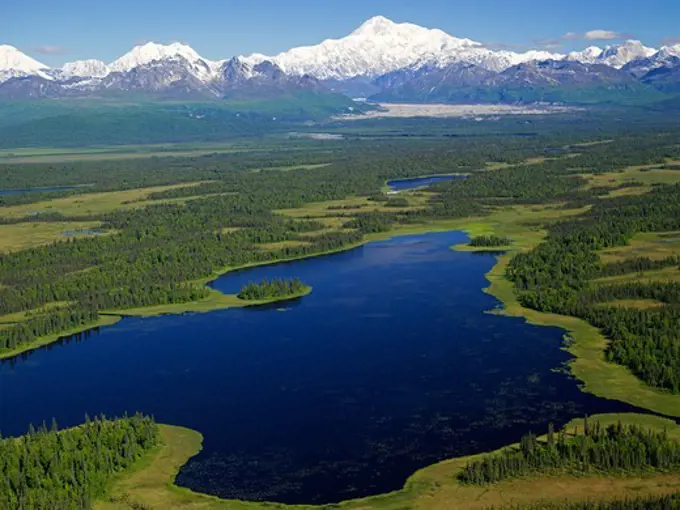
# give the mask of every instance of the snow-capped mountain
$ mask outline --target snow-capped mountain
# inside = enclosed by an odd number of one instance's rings
[[[455,37],[437,29],[426,28],[410,23],[396,23],[382,16],[375,16],[344,38],[326,40],[316,45],[294,48],[271,57],[260,54],[215,61],[204,58],[190,46],[181,43],[161,44],[151,42],[137,46],[110,64],[97,60],[83,60],[67,63],[62,68],[51,69],[11,46],[0,46],[0,97],[71,97],[119,95],[127,92],[164,98],[218,98],[253,95],[271,96],[292,90],[321,91],[325,87],[351,95],[368,97],[380,91],[382,96],[427,98],[435,95],[443,99],[457,97],[493,97],[475,91],[486,86],[499,90],[548,86],[551,81],[558,87],[592,87],[633,90],[628,80],[634,79],[661,90],[673,90],[678,71],[668,72],[680,63],[680,45],[654,49],[632,40],[603,48],[592,46],[566,55],[536,50],[521,53],[503,50],[494,50],[470,39]]]
[[[26,55],[13,46],[7,45],[0,45],[0,83],[11,78],[34,75],[49,79],[47,72],[49,67]]]
[[[607,46],[598,57],[596,62],[610,66],[619,69],[631,61],[643,58],[648,58],[655,54],[658,50],[644,46],[640,41],[634,40],[629,40],[619,45]]]
[[[567,54],[566,60],[574,61],[591,64],[598,62],[599,57],[603,54],[603,49],[596,46],[590,46],[580,51],[574,51]]]
[[[561,102],[606,100],[611,97],[628,98],[645,93],[645,86],[626,72],[600,64],[586,64],[571,60],[561,59],[524,62],[498,73],[487,70],[473,64],[455,63],[443,68],[426,67],[410,72],[399,71],[387,74],[375,81],[383,90],[374,97],[382,101],[395,102],[499,103],[506,102]]]
[[[636,59],[626,64],[622,69],[637,78],[641,78],[651,71],[660,68],[673,68],[678,67],[678,62],[680,62],[680,45],[675,46],[667,46],[663,47],[656,53],[649,57]]]
[[[275,63],[288,73],[300,75],[308,74],[322,80],[335,79],[347,79],[361,76],[376,77],[400,69],[430,65],[444,67],[455,62],[468,62],[490,70],[498,71],[521,62],[536,59],[556,58],[556,55],[546,52],[530,52],[521,54],[505,51],[493,51],[472,40],[457,38],[437,29],[430,29],[408,23],[396,23],[382,16],[378,16],[368,20],[348,36],[340,39],[328,39],[317,45],[294,48],[272,57],[256,54],[246,57],[246,61],[255,62],[269,60]]]
[[[304,91],[323,94],[330,92],[316,80],[306,75],[301,77],[288,75],[277,66],[269,61],[252,64],[236,57],[226,61],[208,64],[204,68],[202,59],[191,62],[181,55],[175,54],[141,63],[123,71],[111,71],[109,67],[93,63],[83,64],[52,72],[53,79],[32,75],[8,80],[0,85],[0,97],[10,99],[60,98],[71,97],[117,97],[130,93],[158,99],[190,99],[255,98],[272,98],[293,92]],[[83,76],[90,67],[101,76],[95,77]],[[210,69],[210,78],[205,78],[205,68]]]
[[[564,55],[543,51],[533,50],[522,53],[502,50],[495,51],[471,39],[454,37],[438,29],[425,28],[411,23],[396,23],[382,16],[377,16],[368,20],[346,37],[326,40],[317,45],[294,48],[272,57],[256,54],[241,58],[243,62],[252,66],[265,61],[273,62],[287,74],[300,76],[309,75],[321,80],[345,80],[359,77],[373,78],[402,69],[419,69],[424,67],[443,68],[458,62],[471,64],[496,73],[525,62],[564,59],[593,64],[598,63],[620,68],[634,60],[651,57],[657,50],[643,46],[639,41],[630,41],[603,49],[594,46]],[[220,68],[229,60],[213,61],[204,58],[188,45],[180,43],[164,44],[150,42],[138,46],[108,65],[98,60],[85,60],[68,63],[61,68],[52,70],[10,46],[0,46],[0,82],[12,77],[37,75],[47,79],[51,76],[59,79],[82,78],[102,78],[111,73],[124,73],[155,62],[166,62],[175,68],[180,61],[194,77],[206,84],[219,78]]]
[[[126,72],[141,66],[160,61],[171,61],[181,59],[189,64],[191,72],[199,79],[203,81],[209,81],[215,78],[215,75],[220,63],[207,60],[200,56],[194,49],[187,45],[179,43],[174,43],[166,45],[150,42],[143,45],[136,46],[132,50],[110,64],[109,69],[113,72]]]
[[[111,71],[116,72],[124,72],[129,70],[155,61],[182,57],[191,62],[202,60],[199,54],[189,46],[179,43],[174,43],[166,45],[150,42],[145,44],[136,46],[130,51],[110,64]]]
[[[80,60],[67,63],[59,69],[54,74],[60,78],[64,79],[75,78],[101,78],[106,76],[110,73],[110,69],[103,61],[92,59]]]

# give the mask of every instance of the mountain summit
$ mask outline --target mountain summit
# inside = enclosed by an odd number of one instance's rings
[[[46,72],[49,68],[45,65],[26,55],[13,46],[7,45],[0,45],[0,82],[4,81],[10,78],[33,75],[38,75],[44,78],[49,78]]]
[[[166,45],[151,42],[134,47],[132,50],[110,64],[111,71],[118,72],[128,71],[133,68],[150,63],[154,61],[183,57],[190,62],[195,62],[204,59],[194,50],[190,46],[180,43],[174,43]]]
[[[256,54],[246,58],[251,61],[272,60],[287,73],[300,75],[308,74],[320,79],[345,79],[357,77],[375,77],[404,68],[427,65],[443,67],[455,62],[468,62],[497,72],[512,65],[538,58],[559,58],[563,56],[544,52],[530,52],[523,54],[504,51],[495,52],[472,40],[454,37],[438,29],[430,29],[409,23],[397,23],[382,16],[377,16],[368,20],[346,37],[339,39],[328,39],[317,45],[298,47],[271,57]]]

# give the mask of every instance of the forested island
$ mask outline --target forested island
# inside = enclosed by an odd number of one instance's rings
[[[276,278],[271,280],[266,280],[259,282],[249,282],[243,286],[237,296],[240,299],[248,301],[273,301],[293,298],[302,296],[311,292],[311,288],[303,283],[299,278],[289,279],[284,279]]]

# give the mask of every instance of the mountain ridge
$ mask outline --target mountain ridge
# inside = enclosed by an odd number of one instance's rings
[[[539,50],[530,50],[519,53],[506,50],[493,50],[481,43],[467,38],[455,37],[441,30],[422,27],[411,23],[397,23],[383,16],[376,16],[367,20],[347,36],[337,39],[327,39],[318,44],[293,48],[273,56],[256,53],[238,57],[252,65],[267,61],[275,62],[285,73],[299,75],[308,74],[318,79],[345,79],[366,76],[374,78],[395,70],[416,66],[432,65],[443,67],[455,62],[467,62],[498,72],[527,61],[569,59],[585,63],[601,63],[619,68],[638,58],[649,58],[659,50],[646,47],[639,41],[630,40],[603,48],[592,46],[583,50],[563,54]],[[203,79],[210,80],[219,66],[230,58],[214,61],[203,57],[188,45],[177,42],[166,44],[150,42],[135,47],[109,64],[92,59],[67,63],[60,68],[51,70],[53,76],[73,75],[83,77],[100,77],[107,72],[124,72],[156,60],[170,60],[179,56],[202,68]],[[0,73],[13,69],[26,75],[37,74],[48,67],[9,45],[0,45]],[[22,60],[21,64],[12,66],[11,57]],[[86,75],[90,67],[94,74]],[[89,67],[83,62],[91,62]]]
[[[213,99],[228,96],[270,96],[297,90],[317,92],[338,91],[351,96],[397,97],[404,101],[436,96],[444,91],[452,97],[499,97],[502,101],[516,96],[517,88],[542,86],[600,88],[621,91],[618,86],[628,82],[631,77],[639,84],[670,92],[680,88],[680,73],[673,71],[680,57],[680,45],[651,48],[634,39],[601,48],[594,46],[565,54],[531,50],[520,53],[504,50],[493,50],[476,41],[452,36],[441,30],[422,27],[411,23],[397,23],[382,16],[372,17],[344,38],[326,40],[316,45],[298,47],[269,57],[258,53],[221,60],[208,60],[184,43],[161,44],[150,42],[136,46],[109,64],[93,59],[70,62],[59,68],[51,69],[9,45],[0,45],[0,98],[43,98],[107,96],[123,93],[139,93],[158,98],[187,99]],[[485,86],[495,89],[505,87],[514,91],[510,96],[498,89],[498,94],[484,94],[469,89]],[[534,63],[552,63],[540,67]],[[530,93],[519,97],[536,97]]]

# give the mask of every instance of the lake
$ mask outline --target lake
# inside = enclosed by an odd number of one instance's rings
[[[274,277],[299,277],[314,288],[312,294],[292,302],[262,307],[163,317],[126,319],[115,325],[0,363],[0,430],[6,435],[21,435],[29,426],[55,417],[62,428],[83,422],[85,413],[115,415],[137,411],[153,414],[159,422],[183,425],[200,431],[205,438],[203,451],[183,468],[176,482],[190,488],[228,498],[299,503],[326,503],[399,489],[415,470],[446,458],[491,450],[515,441],[530,430],[543,433],[551,421],[556,427],[587,413],[633,411],[633,407],[580,392],[576,381],[559,369],[571,356],[561,349],[564,334],[560,329],[527,325],[524,320],[486,313],[499,303],[481,290],[488,284],[484,275],[496,262],[493,255],[452,251],[450,246],[467,240],[461,232],[446,232],[395,238],[333,255],[233,272],[211,284],[224,292],[235,293],[244,282]]]
[[[388,187],[390,187],[392,191],[400,191],[426,187],[442,182],[449,181],[458,178],[464,178],[467,176],[461,175],[433,175],[435,176],[430,176],[415,178],[391,180],[387,182]]]

